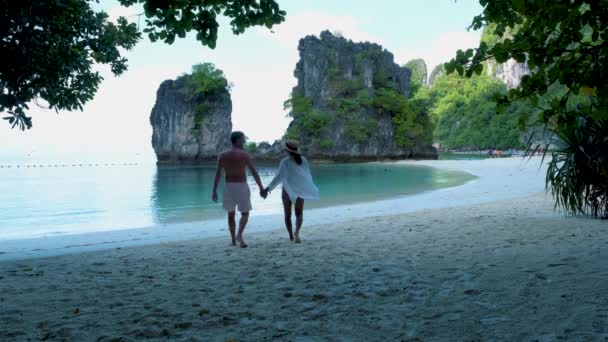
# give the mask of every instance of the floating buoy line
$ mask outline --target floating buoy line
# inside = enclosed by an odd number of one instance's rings
[[[96,163],[89,163],[67,164],[31,164],[19,165],[21,164],[15,165],[1,165],[0,163],[0,168],[54,168],[77,167],[99,167],[122,166],[135,166],[140,164],[137,162],[127,162],[123,163],[102,163],[104,164]]]

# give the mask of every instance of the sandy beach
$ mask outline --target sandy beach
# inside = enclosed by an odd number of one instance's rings
[[[440,206],[427,202],[429,209],[419,209],[424,203],[411,203],[415,210],[391,215],[385,212],[322,224],[316,221],[304,223],[302,245],[291,244],[279,224],[269,231],[253,231],[248,235],[249,249],[230,248],[226,235],[137,246],[122,246],[96,251],[0,262],[0,341],[129,341],[142,339],[192,341],[608,341],[608,222],[583,218],[566,218],[553,211],[553,202],[534,186],[516,182],[500,197],[490,201],[478,185],[493,181],[481,177],[478,183],[433,195],[453,198],[468,197],[469,203]],[[462,163],[470,168],[499,168],[512,162]],[[499,188],[508,183],[497,178]]]

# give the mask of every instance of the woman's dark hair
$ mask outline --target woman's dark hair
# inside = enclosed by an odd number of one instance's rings
[[[299,154],[291,152],[288,151],[289,155],[295,160],[298,165],[301,165],[302,163],[302,156]]]

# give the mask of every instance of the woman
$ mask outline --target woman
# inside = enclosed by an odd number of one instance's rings
[[[280,183],[282,183],[282,200],[284,208],[285,224],[290,239],[296,243],[301,243],[299,234],[303,221],[304,200],[310,200],[319,199],[319,191],[313,181],[308,162],[300,153],[297,142],[293,141],[286,141],[283,147],[289,156],[281,160],[278,171],[274,178],[265,190],[267,193],[273,190]],[[295,202],[296,229],[294,234],[292,228],[292,221],[291,219],[292,207]]]

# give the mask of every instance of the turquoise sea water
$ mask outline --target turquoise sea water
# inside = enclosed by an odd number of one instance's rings
[[[0,239],[35,237],[123,228],[143,227],[152,225],[196,221],[223,217],[221,207],[210,200],[214,171],[213,166],[179,167],[159,167],[149,163],[136,165],[86,164],[82,166],[50,166],[0,168]],[[306,207],[310,208],[376,200],[412,194],[464,184],[474,177],[466,173],[419,166],[408,166],[388,164],[323,164],[313,166],[313,176],[321,192],[321,201],[307,201]],[[264,201],[257,194],[257,188],[250,176],[255,214],[276,214],[281,212],[280,188],[276,190]],[[259,170],[265,184],[269,182],[276,169],[275,165],[260,165]]]

